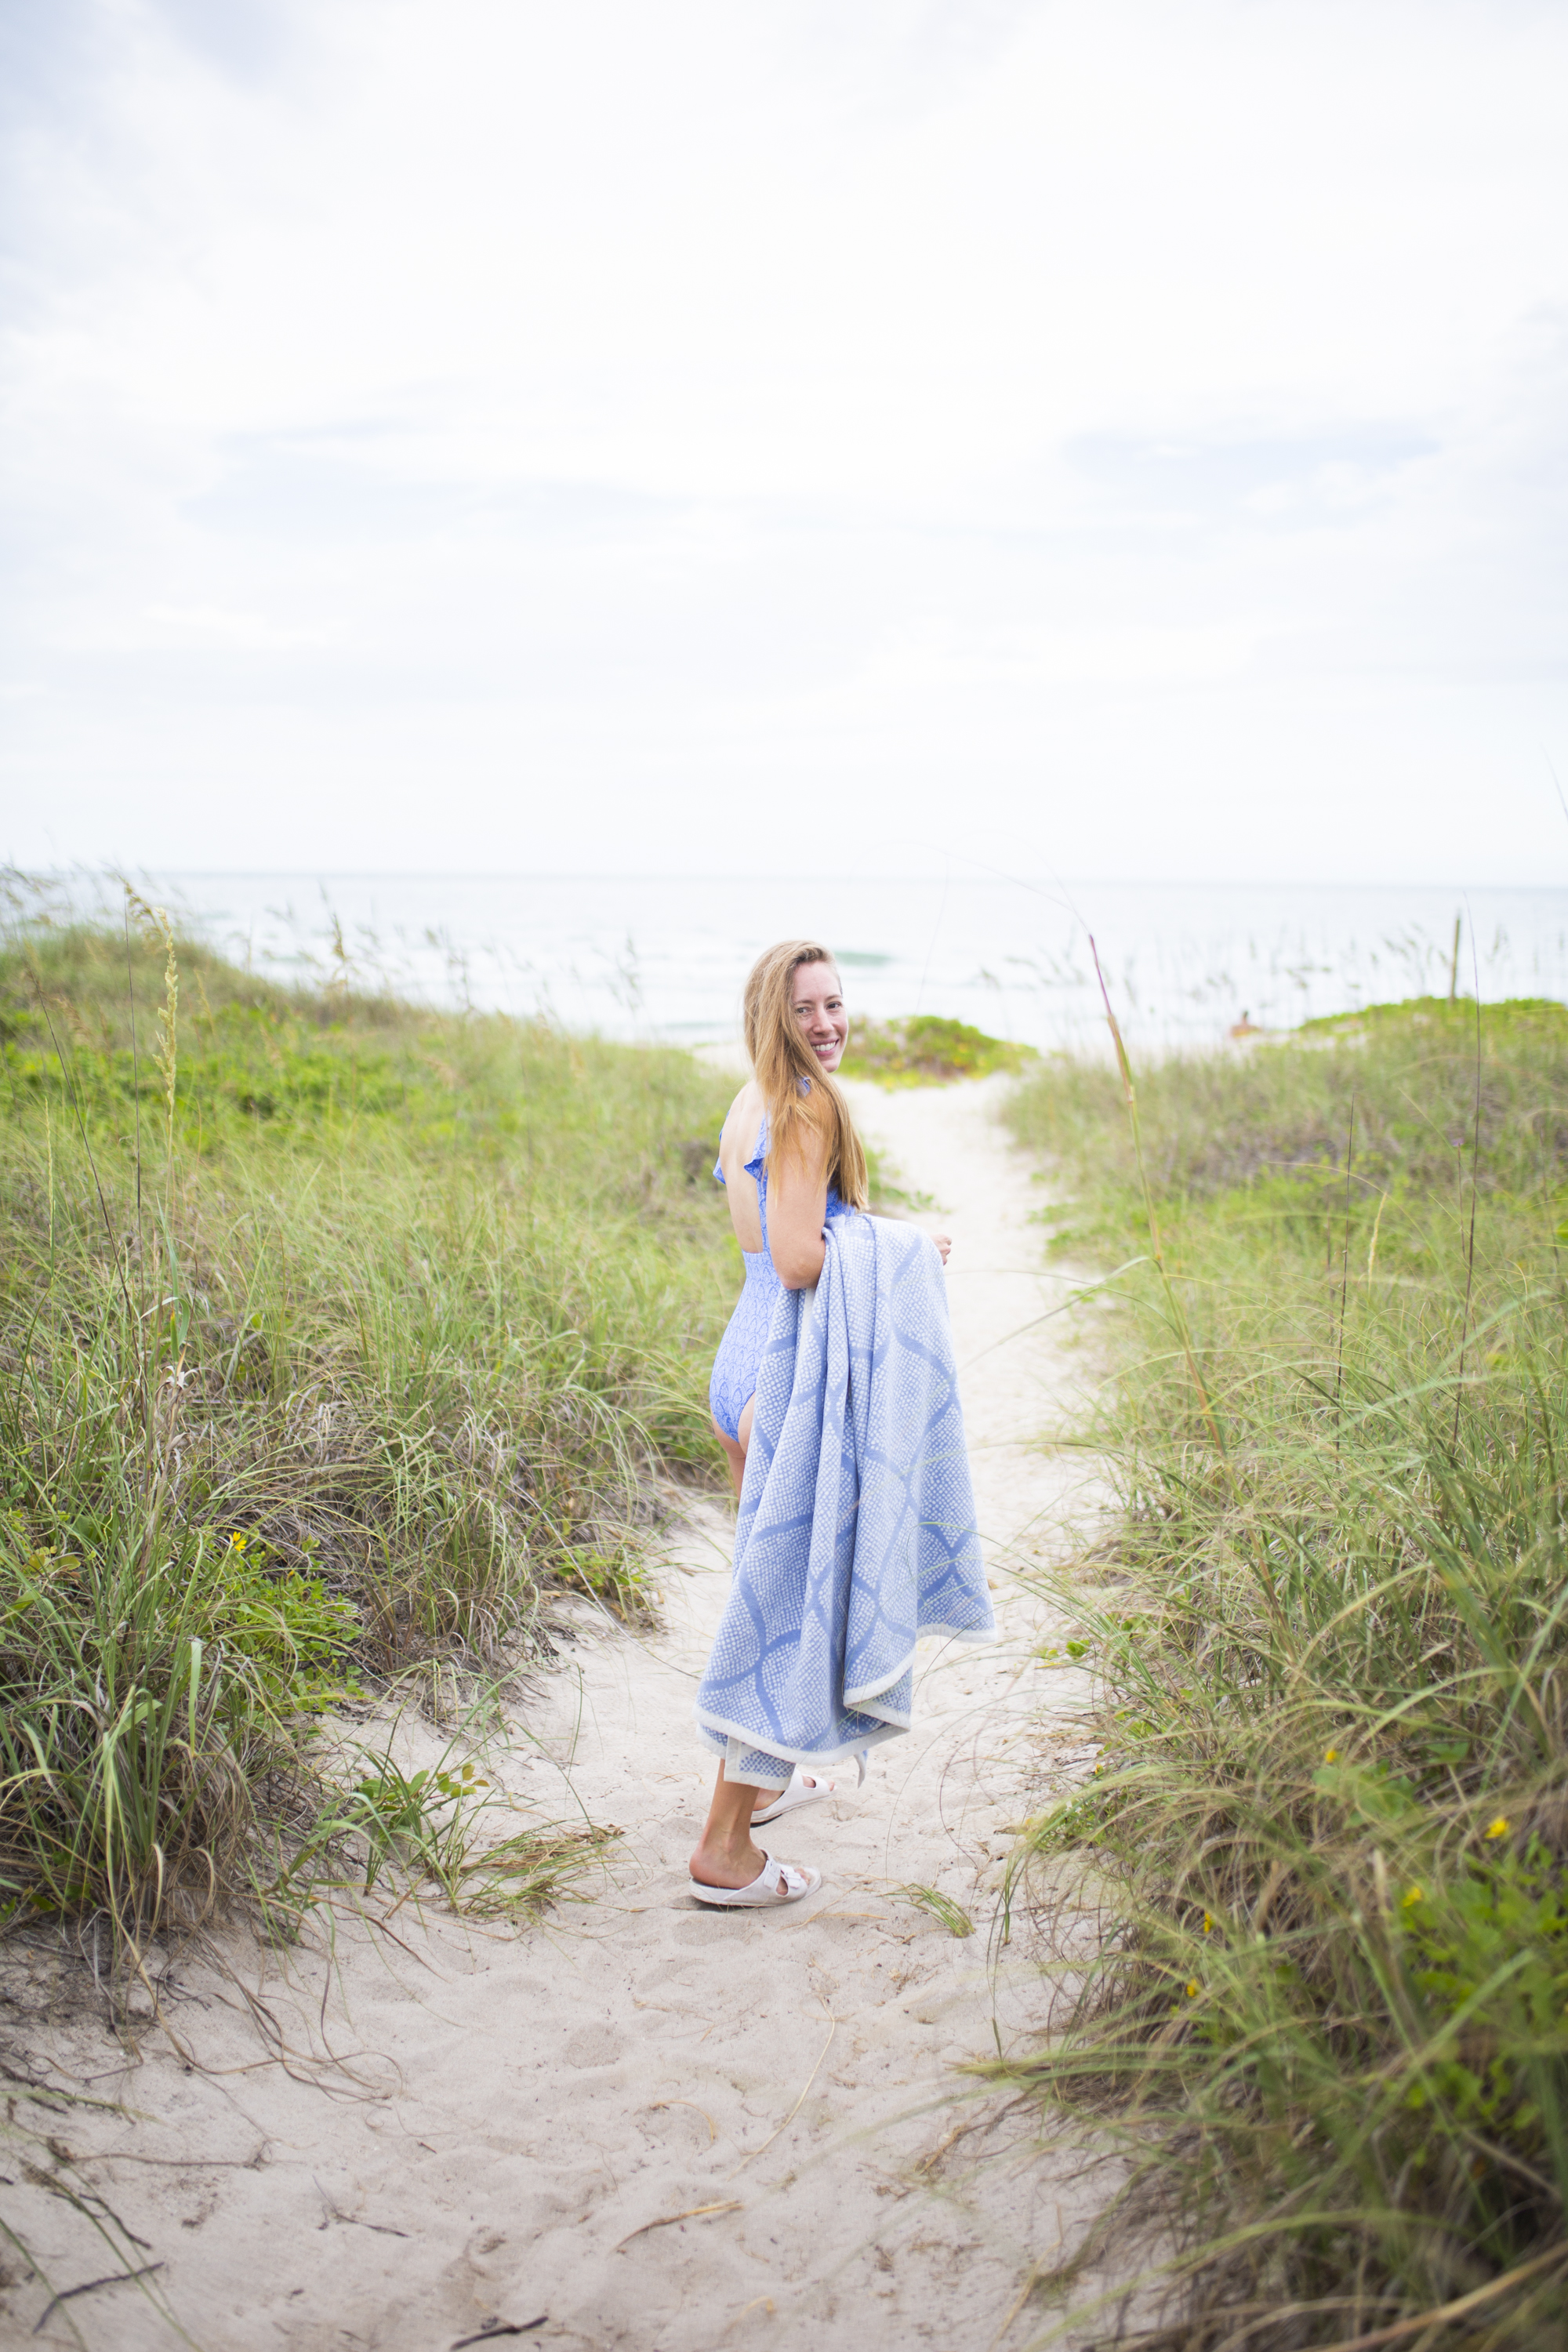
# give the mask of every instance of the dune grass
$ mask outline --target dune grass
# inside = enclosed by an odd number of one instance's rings
[[[1140,2218],[1171,2261],[1166,2320],[1142,2340],[1189,2347],[1560,2345],[1568,2339],[1568,1009],[1424,1001],[1317,1024],[1280,1046],[1166,1060],[1138,1073],[1058,1058],[1025,1083],[1012,1116],[1073,1197],[1057,1241],[1122,1263],[1120,1353],[1086,1440],[1106,1457],[1122,1505],[1118,1533],[1058,1591],[1095,1675],[1099,1764],[1036,1818],[1014,1865],[1008,1899],[1060,1927],[1064,1958],[1050,2038],[997,2070],[1098,2134],[1123,2135],[1135,2181],[1096,2240]],[[1085,1906],[1104,1928],[1098,1959],[1081,1958]]]
[[[543,1594],[569,1584],[626,1614],[646,1607],[642,1536],[656,1513],[654,1474],[714,1475],[703,1383],[736,1280],[724,1205],[691,1178],[715,1139],[730,1089],[687,1055],[568,1037],[544,1024],[430,1013],[338,986],[292,994],[226,965],[132,902],[124,930],[23,923],[0,948],[0,1192],[8,1236],[0,1296],[0,1916],[105,1915],[132,1960],[156,1931],[196,1920],[321,1841],[312,1825],[348,1815],[309,1773],[310,1720],[356,1690],[470,1668],[498,1675],[529,1650]],[[465,1811],[429,1789],[435,1814],[396,1850],[421,1853]],[[361,1788],[355,1819],[374,1851],[375,1805]]]
[[[1017,1072],[1036,1058],[1034,1048],[992,1036],[972,1025],[941,1015],[918,1015],[881,1022],[856,1022],[841,1067],[846,1077],[869,1077],[886,1086],[925,1084],[987,1075],[996,1071]]]

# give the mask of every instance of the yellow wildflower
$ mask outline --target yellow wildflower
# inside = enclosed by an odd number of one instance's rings
[[[1507,1818],[1500,1814],[1493,1820],[1485,1832],[1486,1840],[1494,1840],[1506,1836],[1509,1832],[1510,1825]]]
[[[1325,1751],[1323,1762],[1331,1765],[1338,1760],[1339,1751],[1334,1748],[1331,1747]]]
[[[1199,1996],[1200,1987],[1196,1979],[1188,1980],[1185,1988],[1187,1998],[1195,1999]]]
[[[1205,1910],[1203,1916],[1203,1931],[1205,1936],[1212,1932],[1215,1924],[1212,1916]]]
[[[1403,1899],[1403,1907],[1408,1909],[1424,1901],[1424,1890],[1418,1885],[1414,1885],[1407,1891]]]

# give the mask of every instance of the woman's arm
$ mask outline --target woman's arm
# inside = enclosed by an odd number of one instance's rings
[[[773,1265],[784,1287],[794,1290],[813,1286],[819,1278],[826,1253],[823,1233],[826,1206],[826,1139],[797,1126],[790,1151],[769,1160],[767,1213],[768,1243]]]

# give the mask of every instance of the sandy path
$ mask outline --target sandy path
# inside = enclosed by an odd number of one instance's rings
[[[1025,1448],[1071,1372],[1049,1325],[1013,1337],[1061,1295],[1059,1279],[1039,1275],[1038,1191],[994,1124],[997,1081],[952,1089],[858,1093],[857,1114],[955,1241],[949,1281],[981,1515],[1005,1637],[994,1650],[923,1648],[914,1736],[878,1750],[865,1791],[794,1818],[782,1849],[825,1869],[823,1891],[797,1910],[763,1917],[701,1912],[686,1894],[685,1865],[710,1778],[690,1724],[691,1691],[723,1598],[732,1518],[705,1505],[673,1549],[665,1626],[639,1642],[576,1608],[569,1662],[527,1711],[539,1749],[518,1744],[507,1778],[560,1814],[563,1770],[590,1815],[628,1833],[608,1884],[532,1934],[488,1936],[437,1916],[406,1952],[345,1933],[333,1989],[309,1958],[268,1990],[300,2050],[331,2045],[361,2055],[348,2074],[268,2063],[213,1970],[187,1967],[175,2022],[208,2073],[156,2050],[127,2078],[100,2027],[58,2018],[52,2058],[136,2116],[60,2116],[59,2184],[102,2194],[165,2265],[155,2282],[204,2352],[436,2351],[478,2333],[526,2330],[540,2344],[676,2352],[757,2345],[863,2351],[1022,2344],[1030,2322],[1005,2326],[1030,2263],[1086,2220],[1091,2190],[1059,2158],[915,2168],[967,2116],[953,2063],[1027,2030],[1040,2001],[1026,1961],[987,1949],[993,1890],[1022,1790],[1047,1740],[1032,1713],[1047,1683],[1028,1661],[1037,1604],[1012,1587],[1006,1563],[1059,1544],[1079,1469]],[[11,2211],[63,2285],[114,2269],[70,2207],[36,2182]],[[134,2349],[174,2341],[129,2286],[68,2306],[89,2347]],[[69,2342],[61,2312],[30,2337],[45,2293],[26,2280],[0,2294],[0,2342]],[[937,1886],[977,1916],[983,1932],[961,1941],[892,1893],[909,1881]]]

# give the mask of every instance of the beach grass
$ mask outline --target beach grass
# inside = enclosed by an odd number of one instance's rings
[[[693,1174],[710,1156],[730,1088],[687,1054],[568,1036],[545,1023],[430,1013],[357,990],[346,961],[325,990],[289,991],[226,964],[130,897],[123,930],[23,917],[0,945],[0,1187],[9,1237],[0,1289],[0,1911],[6,1923],[102,1916],[132,1964],[154,1934],[208,1916],[331,1847],[315,1825],[345,1819],[343,1796],[313,1773],[311,1721],[405,1683],[438,1700],[466,1676],[501,1677],[537,1645],[542,1601],[564,1586],[626,1617],[649,1606],[646,1538],[659,1511],[658,1481],[716,1475],[704,1381],[737,1278],[723,1200]],[[538,1851],[489,1859],[485,1902],[506,1908],[501,1884],[548,1891],[584,1846],[576,1829],[540,1824]],[[395,1848],[416,1855],[467,1811],[459,1804]],[[454,1887],[479,1851],[447,1841]],[[361,1788],[358,1828],[375,1830],[374,1808]]]
[[[1033,1047],[993,1036],[975,1027],[943,1015],[916,1015],[900,1019],[855,1023],[840,1069],[847,1078],[871,1078],[885,1086],[939,1083],[963,1077],[984,1076],[998,1071],[1016,1073],[1037,1058]]]
[[[1131,2159],[1131,2184],[1094,2233],[1131,2231],[1165,2282],[1165,2315],[1139,2340],[1190,2347],[1558,2346],[1568,2336],[1568,1008],[1426,999],[1314,1024],[1281,1043],[1121,1066],[1058,1056],[1024,1082],[1011,1107],[1016,1131],[1053,1170],[1057,1245],[1123,1268],[1110,1286],[1112,1370],[1079,1440],[1105,1461],[1121,1505],[1110,1538],[1052,1587],[1093,1675],[1098,1763],[1040,1810],[1014,1859],[1006,1899],[1059,1938],[1050,2032],[995,2070]]]

